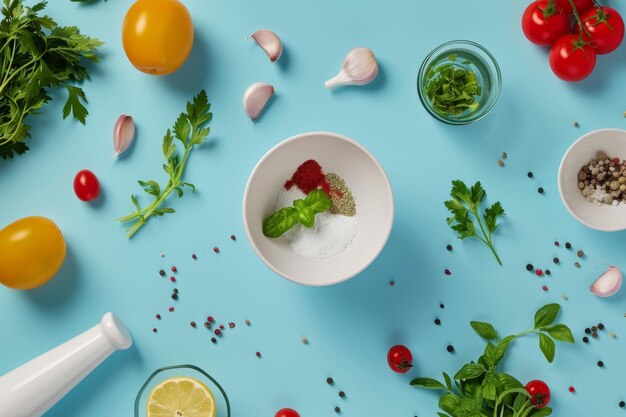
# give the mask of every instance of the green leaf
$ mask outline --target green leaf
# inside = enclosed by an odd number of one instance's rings
[[[187,115],[185,113],[181,113],[177,119],[173,127],[174,134],[175,138],[179,140],[184,146],[187,146],[187,139],[191,130],[191,127],[188,121]]]
[[[509,345],[516,337],[512,335],[504,338],[500,341],[496,347],[495,360],[494,358],[495,363],[494,366],[498,366],[496,365],[503,359],[505,355]]]
[[[496,366],[496,356],[497,354],[496,347],[492,342],[488,342],[485,349],[483,356],[484,360],[489,367],[492,368]]]
[[[308,194],[304,200],[304,204],[312,209],[315,214],[325,212],[331,207],[332,203],[329,197],[322,189],[317,189],[312,191]]]
[[[530,414],[531,417],[546,417],[550,415],[551,415],[553,410],[549,407],[544,407],[544,408],[537,410]]]
[[[575,341],[571,331],[566,325],[562,324],[557,324],[549,327],[543,328],[553,339],[560,341],[571,343],[575,343]]]
[[[434,390],[446,390],[446,386],[445,386],[440,382],[434,379],[428,378],[414,378],[410,383],[411,386],[427,389]]]
[[[313,228],[315,221],[315,213],[311,207],[307,206],[301,209],[297,209],[297,218],[300,223],[304,226],[308,228]]]
[[[542,307],[536,312],[534,320],[534,328],[537,329],[551,325],[555,321],[560,309],[560,305],[555,303],[551,303],[553,304],[548,304]]]
[[[452,391],[453,387],[452,386],[452,381],[450,376],[445,372],[443,372],[444,380],[445,380],[446,388],[450,391]]]
[[[541,350],[549,363],[553,362],[555,354],[555,344],[553,340],[549,337],[542,333],[539,333],[539,345]]]
[[[182,184],[188,187],[192,190],[192,193],[195,193],[196,189],[195,185],[191,183],[183,182]]]
[[[81,101],[87,103],[86,96],[81,88],[65,84],[65,86],[68,92],[68,97],[62,111],[63,117],[64,119],[68,117],[71,113],[73,117],[84,125],[86,122],[86,118],[88,114],[88,111]]]
[[[170,129],[168,129],[163,139],[162,149],[164,156],[166,160],[169,160],[172,155],[176,149],[175,145],[173,143],[173,137],[171,133]],[[170,172],[170,175],[171,176],[173,176],[173,172]],[[166,168],[166,172],[169,172],[167,169]]]
[[[495,384],[493,382],[485,380],[484,382],[483,380],[482,389],[482,395],[485,399],[494,401],[496,398],[497,393]]]
[[[488,229],[491,233],[495,232],[498,226],[497,222],[497,218],[505,215],[504,209],[501,206],[500,202],[496,202],[490,207],[485,209],[485,213],[484,216],[486,225]]]
[[[263,226],[263,232],[266,237],[272,238],[276,238],[282,235],[294,226],[297,221],[297,210],[292,207],[285,207],[265,219]]]
[[[484,322],[475,321],[471,321],[470,324],[476,333],[483,338],[489,341],[494,339],[497,337],[497,333],[494,327],[490,323]]]
[[[462,380],[474,378],[478,377],[485,373],[487,369],[483,365],[475,363],[469,363],[464,365],[462,369],[458,371],[454,378],[457,380]]]
[[[441,396],[438,404],[440,408],[451,415],[455,415],[455,411],[457,407],[461,404],[461,398],[455,394],[451,393],[447,393]]]
[[[520,388],[523,388],[523,386],[517,379],[510,375],[503,373],[498,373],[494,375],[496,376],[495,377],[499,382],[505,390]]]

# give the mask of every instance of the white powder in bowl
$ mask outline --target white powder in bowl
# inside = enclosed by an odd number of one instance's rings
[[[295,225],[293,228],[283,235],[289,242],[293,250],[297,253],[304,256],[318,258],[336,255],[344,251],[352,242],[358,230],[358,223],[357,216],[350,217],[327,212],[315,215],[315,225],[311,228],[307,228],[300,224]],[[303,199],[307,196],[294,186],[289,190],[282,188],[277,198],[276,206],[276,210],[292,205],[294,200],[299,199]]]

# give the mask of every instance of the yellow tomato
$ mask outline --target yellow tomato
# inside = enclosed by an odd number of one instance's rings
[[[49,281],[59,270],[64,260],[66,252],[66,245],[60,230],[53,221],[44,217],[27,217],[16,221],[0,231],[0,283],[12,288],[24,290],[38,287]]]
[[[179,0],[137,0],[130,8],[125,17],[122,28],[122,36],[123,46],[128,58],[137,69],[143,72],[156,75],[165,75],[175,71],[184,64],[193,46],[194,32],[191,16],[185,6]]]

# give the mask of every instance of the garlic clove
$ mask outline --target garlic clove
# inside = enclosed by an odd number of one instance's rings
[[[118,155],[124,152],[132,143],[134,139],[135,131],[135,125],[132,116],[122,114],[118,119],[115,125],[113,137],[114,143],[115,154]]]
[[[605,273],[601,276],[592,284],[590,288],[591,292],[600,297],[609,297],[617,293],[620,289],[622,285],[623,280],[621,271],[615,266],[610,266]]]
[[[273,32],[269,30],[263,29],[255,32],[250,36],[267,54],[271,62],[274,62],[279,59],[282,53],[283,49],[282,43],[279,37]]]
[[[360,47],[350,51],[344,60],[343,66],[341,70],[336,76],[325,82],[325,87],[330,89],[342,85],[365,85],[373,81],[376,77],[378,73],[378,63],[372,51],[368,48]]]
[[[268,101],[275,92],[273,85],[258,82],[249,86],[244,93],[242,102],[245,113],[253,120],[255,120],[260,116]]]

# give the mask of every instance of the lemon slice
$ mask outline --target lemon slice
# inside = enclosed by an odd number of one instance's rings
[[[147,417],[216,417],[215,399],[210,389],[203,383],[196,379],[188,377],[173,377],[163,381],[153,389],[148,398],[147,402],[146,413]]]

